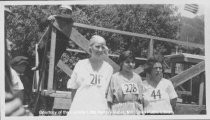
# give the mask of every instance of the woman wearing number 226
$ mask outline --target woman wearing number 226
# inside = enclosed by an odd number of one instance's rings
[[[142,81],[141,77],[137,74],[133,72],[133,69],[135,65],[135,58],[131,51],[125,51],[120,55],[119,60],[120,67],[120,71],[115,73],[112,77],[110,83],[107,96],[108,103],[111,110],[112,115],[132,115],[143,114],[142,99]]]
[[[176,93],[172,83],[171,81],[163,78],[163,67],[160,61],[157,60],[153,58],[149,58],[146,64],[147,67],[145,67],[146,79],[147,80],[143,81],[143,95],[144,113],[147,115],[167,115],[174,114],[173,110],[174,110],[176,103],[177,93]]]
[[[105,39],[102,37],[98,35],[94,35],[90,40],[89,45],[89,51],[91,55],[91,57],[87,59],[79,60],[76,64],[72,73],[71,77],[68,81],[67,86],[71,91],[72,97],[72,102],[68,115],[102,115],[107,114],[108,109],[109,110],[106,98],[106,91],[107,91],[111,76],[113,73],[113,69],[111,65],[108,62],[104,61],[104,57],[107,57],[108,52],[108,48],[107,48]]]

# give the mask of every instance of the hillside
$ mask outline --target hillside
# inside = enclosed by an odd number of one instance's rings
[[[193,18],[182,17],[181,20],[182,23],[180,33],[181,33],[180,36],[180,40],[185,41],[193,42],[195,43],[204,44],[205,40],[204,39],[204,16],[197,16]]]

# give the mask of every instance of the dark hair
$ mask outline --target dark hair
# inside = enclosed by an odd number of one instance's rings
[[[131,60],[135,62],[135,58],[134,54],[130,51],[125,51],[121,53],[119,57],[118,62],[120,66],[120,70],[122,70],[122,65],[125,60]]]
[[[163,66],[162,62],[158,60],[153,57],[152,57],[148,59],[144,68],[144,72],[147,73],[151,73],[152,70],[155,63],[160,63],[162,66],[163,68]],[[163,72],[163,71],[162,70],[162,72]]]

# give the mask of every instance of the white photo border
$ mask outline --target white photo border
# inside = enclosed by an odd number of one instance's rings
[[[15,119],[13,120],[31,119],[36,120],[56,119],[56,120],[61,118],[65,120],[74,119],[118,119],[122,120],[126,119],[180,119],[208,119],[210,114],[209,109],[210,111],[209,103],[210,99],[209,88],[210,83],[208,79],[210,78],[210,70],[209,72],[210,64],[209,60],[210,56],[210,52],[207,48],[209,47],[210,43],[210,33],[210,26],[210,9],[208,6],[208,0],[183,0],[179,1],[169,0],[129,0],[126,1],[122,0],[83,0],[79,1],[73,0],[71,1],[0,1],[0,16],[1,14],[0,20],[0,26],[1,24],[0,31],[1,38],[0,43],[0,50],[3,54],[1,54],[0,61],[1,65],[0,69],[1,75],[1,81],[0,85],[1,85],[0,89],[1,93],[1,119],[6,120]],[[206,111],[207,111],[206,115],[166,115],[140,116],[125,116],[127,115],[119,116],[76,116],[72,118],[70,118],[67,116],[50,116],[52,117],[46,116],[23,117],[5,117],[5,110],[4,112],[5,105],[4,103],[5,99],[5,95],[4,78],[5,80],[4,74],[4,43],[4,6],[7,5],[50,5],[67,4],[78,5],[78,4],[82,5],[86,5],[111,4],[185,4],[188,3],[195,3],[202,4],[204,7],[204,12],[205,22],[204,20],[205,28],[205,55],[206,83]]]

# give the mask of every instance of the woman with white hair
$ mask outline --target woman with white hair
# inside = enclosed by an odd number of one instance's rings
[[[73,99],[68,115],[89,114],[87,115],[94,114],[106,114],[109,108],[108,107],[106,97],[106,93],[111,76],[113,72],[113,68],[110,64],[103,60],[103,57],[107,55],[107,51],[108,49],[106,46],[106,42],[104,38],[98,35],[95,35],[90,39],[89,50],[91,57],[87,59],[79,60],[76,64],[71,76],[67,84],[67,88],[71,89],[72,93],[72,101]]]

